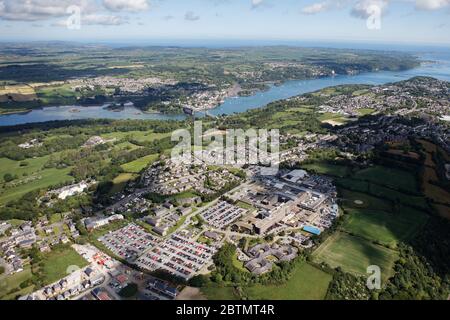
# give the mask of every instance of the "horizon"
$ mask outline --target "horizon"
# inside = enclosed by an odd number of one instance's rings
[[[450,44],[440,43],[409,43],[367,41],[363,40],[359,41],[313,40],[280,40],[260,39],[256,40],[246,39],[198,39],[194,38],[188,39],[160,39],[154,38],[152,39],[128,40],[92,40],[88,39],[82,40],[19,40],[13,41],[0,39],[0,45],[16,45],[23,44],[27,45],[51,43],[56,44],[104,46],[112,48],[119,48],[134,47],[138,48],[167,47],[216,49],[238,48],[279,47],[334,49],[341,49],[378,51],[407,52],[413,53],[435,51],[440,51],[447,52],[450,48]]]
[[[167,43],[193,41],[292,42],[306,41],[329,42],[346,42],[446,46],[450,46],[450,0],[306,0],[302,1],[290,0],[281,1],[269,0],[195,0],[189,1],[165,0],[65,0],[56,2],[46,0],[18,1],[2,0],[0,8],[0,42],[59,41],[92,42],[154,42]]]

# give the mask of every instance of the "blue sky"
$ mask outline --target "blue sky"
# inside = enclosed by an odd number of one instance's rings
[[[131,41],[186,39],[220,40],[224,39],[247,40],[285,40],[290,41],[319,40],[409,43],[429,43],[450,45],[450,0],[0,0],[0,41],[20,40]],[[74,5],[81,9],[81,21],[80,28],[67,28],[68,15],[67,8]]]

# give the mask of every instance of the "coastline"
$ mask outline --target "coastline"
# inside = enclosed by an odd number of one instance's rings
[[[419,61],[418,67],[400,71],[386,71],[382,70],[360,73],[353,75],[343,75],[325,76],[305,79],[289,80],[277,84],[273,82],[267,92],[259,90],[253,95],[246,97],[238,96],[242,88],[237,82],[229,89],[223,103],[216,104],[206,109],[194,110],[199,113],[209,113],[214,116],[244,112],[251,109],[262,107],[274,101],[285,99],[312,92],[328,87],[339,85],[364,84],[374,85],[395,82],[418,76],[427,76],[450,81],[446,73],[442,74],[442,69],[438,66],[439,59],[433,60],[429,56]],[[70,108],[79,108],[81,112],[75,113],[66,112],[69,106],[45,106],[22,112],[13,112],[0,114],[0,126],[6,126],[49,121],[93,118],[94,119],[105,119],[180,120],[186,117],[184,113],[171,114],[157,111],[145,111],[135,107],[133,110],[127,108],[118,112],[106,111],[98,108],[106,106],[82,106],[71,105]],[[446,59],[442,60],[446,66],[450,60]],[[53,108],[47,114],[45,108]],[[93,111],[91,107],[97,107]]]

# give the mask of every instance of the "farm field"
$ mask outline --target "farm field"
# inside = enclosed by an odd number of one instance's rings
[[[43,166],[49,161],[50,156],[40,157],[31,159],[27,159],[23,161],[17,161],[6,158],[0,158],[0,181],[3,182],[3,178],[5,174],[9,173],[13,175],[17,175],[20,179],[24,174],[29,175],[35,172],[42,170]]]
[[[237,300],[238,298],[233,287],[227,287],[209,286],[211,287],[207,287],[201,288],[201,292],[206,296],[208,300]]]
[[[382,276],[385,280],[392,275],[394,263],[398,256],[396,251],[374,244],[364,239],[347,234],[343,232],[337,232],[328,238],[313,254],[313,260],[318,263],[324,262],[333,268],[340,267],[347,272],[361,275],[365,275],[369,265],[377,265],[381,268]]]
[[[391,202],[364,193],[352,191],[345,189],[341,188],[339,191],[342,202],[342,206],[345,208],[367,208],[385,211],[392,211],[392,206]]]
[[[370,187],[370,193],[378,197],[407,205],[414,205],[414,207],[418,207],[427,210],[429,207],[424,196],[417,196],[408,194],[388,188],[383,187],[379,185],[371,184]]]
[[[44,283],[50,284],[68,275],[67,272],[67,268],[71,266],[76,266],[82,268],[88,265],[87,261],[77,253],[74,249],[70,248],[66,248],[62,249],[55,249],[51,252],[44,255],[42,268],[41,270],[44,275]]]
[[[64,103],[70,104],[76,101],[76,97],[81,97],[81,94],[76,92],[72,90],[71,85],[59,85],[55,86],[48,86],[37,88],[37,97],[41,100],[43,104],[66,104]]]
[[[427,214],[407,207],[403,207],[395,213],[378,210],[358,209],[346,209],[350,214],[344,224],[343,229],[348,232],[365,238],[369,240],[379,242],[392,248],[396,247],[397,242],[408,239],[418,231],[420,227],[424,225],[427,220]]]
[[[307,170],[314,171],[320,174],[324,174],[338,177],[342,177],[346,176],[349,172],[349,168],[345,166],[326,163],[324,162],[317,162],[315,163],[302,165],[303,169]]]
[[[153,154],[138,159],[128,163],[124,164],[121,166],[124,171],[131,173],[138,173],[142,170],[149,166],[151,164],[158,159],[159,155],[157,154]]]
[[[368,108],[360,108],[362,109],[358,109],[357,111],[360,116],[369,115],[374,113],[375,111],[374,109]]]
[[[417,192],[418,186],[416,179],[412,174],[406,171],[382,166],[376,166],[361,170],[355,173],[354,178],[357,179],[364,180],[386,186],[396,189],[406,190],[412,192]]]
[[[125,187],[128,182],[136,178],[136,175],[135,175],[131,173],[123,173],[119,175],[112,181],[113,183],[113,187],[110,192],[111,194],[115,194],[122,191]]]
[[[71,170],[70,168],[60,169],[56,169],[52,168],[50,169],[45,169],[31,176],[23,177],[21,179],[12,181],[15,185],[9,187],[3,191],[0,195],[0,203],[6,203],[10,201],[17,200],[24,195],[29,192],[39,189],[43,189],[55,185],[62,183],[70,182],[74,179],[69,174]]]
[[[332,279],[331,275],[305,262],[296,268],[291,277],[285,284],[279,285],[260,285],[244,288],[244,291],[250,300],[320,300],[324,299],[327,293],[328,287]]]
[[[433,206],[436,210],[442,217],[450,219],[450,193],[446,190],[435,184],[439,180],[438,176],[436,172],[436,164],[434,160],[434,156],[439,150],[436,145],[424,140],[418,140],[418,141],[426,151],[425,154],[426,158],[425,159],[424,168],[422,178],[422,188],[426,196],[434,202]],[[446,152],[441,152],[441,154],[447,161],[449,157]]]
[[[0,276],[0,299],[5,300],[10,299],[14,299],[17,295],[21,295],[24,290],[20,290],[20,284],[32,278],[31,269],[28,267],[23,269],[24,271],[7,276]],[[27,287],[25,294],[32,291],[33,287]],[[16,291],[13,293],[10,291]]]
[[[114,139],[114,138],[119,140],[121,139],[128,138],[128,137],[134,140],[141,142],[147,142],[164,138],[170,136],[170,133],[155,133],[151,131],[130,131],[126,132],[115,132],[104,134],[101,135],[102,138],[109,139]]]

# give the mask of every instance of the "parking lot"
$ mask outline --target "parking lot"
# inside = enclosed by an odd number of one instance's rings
[[[215,249],[203,244],[192,241],[178,234],[177,233],[151,250],[142,255],[137,261],[137,265],[144,269],[152,271],[161,269],[187,280],[194,276],[198,272],[207,264],[210,262],[212,257],[215,252]]]
[[[134,224],[130,224],[125,227],[100,237],[99,240],[111,251],[118,256],[131,262],[135,260],[145,251],[152,247],[158,242],[157,238],[148,233],[141,227]]]
[[[204,218],[207,223],[216,228],[220,229],[224,228],[232,223],[238,219],[248,211],[246,210],[228,203],[229,202],[222,201],[202,213],[202,217]]]

